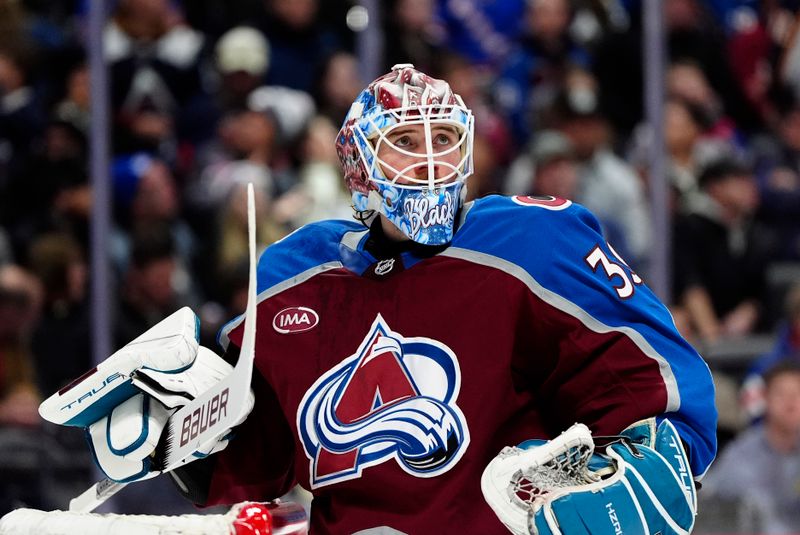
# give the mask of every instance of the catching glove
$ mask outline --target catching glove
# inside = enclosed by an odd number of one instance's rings
[[[510,531],[518,535],[618,535],[689,534],[693,528],[696,509],[696,493],[686,453],[673,425],[666,419],[656,428],[654,418],[630,426],[618,437],[604,438],[605,446],[597,453],[589,429],[581,424],[576,424],[552,441],[531,440],[504,450],[489,463],[482,476],[482,490],[489,505]]]

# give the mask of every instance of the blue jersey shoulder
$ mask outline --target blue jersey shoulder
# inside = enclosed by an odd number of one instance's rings
[[[648,315],[657,314],[662,322],[672,324],[671,318],[666,309],[644,285],[633,266],[629,266],[606,241],[597,218],[583,206],[558,198],[508,197],[493,196],[475,202],[467,214],[452,246],[467,250],[466,254],[478,254],[496,266],[520,278],[539,296],[553,302],[557,301],[577,313],[587,313],[607,326],[620,327],[627,325],[630,309],[637,309]]]
[[[341,261],[339,246],[343,236],[349,232],[365,230],[362,225],[354,221],[336,220],[326,220],[308,224],[268,247],[262,254],[258,262],[257,272],[259,293],[284,281],[291,279],[308,270],[324,264]]]
[[[518,265],[535,275],[551,266],[553,261],[560,257],[580,260],[584,249],[604,240],[599,222],[592,213],[582,206],[571,201],[552,197],[506,196],[490,196],[475,201],[470,208],[453,244],[455,246],[495,256]]]

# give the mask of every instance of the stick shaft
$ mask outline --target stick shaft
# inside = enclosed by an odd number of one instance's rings
[[[69,501],[69,511],[76,512],[91,512],[127,485],[127,483],[121,483],[115,482],[109,479],[104,479],[94,484],[88,489],[78,496]]]

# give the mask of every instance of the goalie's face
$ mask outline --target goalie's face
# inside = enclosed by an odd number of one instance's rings
[[[471,132],[461,124],[450,120],[432,120],[423,113],[392,124],[370,140],[370,149],[373,153],[371,179],[374,195],[379,196],[384,229],[389,237],[398,240],[412,240],[423,244],[438,245],[447,243],[452,239],[457,211],[463,200],[463,188],[469,167]]]
[[[391,209],[396,204],[393,220],[382,214],[382,224],[385,234],[395,240],[402,241],[412,239],[426,243],[444,243],[452,238],[452,225],[458,203],[462,179],[460,173],[463,162],[462,149],[466,136],[461,135],[457,127],[451,124],[414,124],[398,123],[380,136],[376,145],[376,161],[389,184],[379,185],[377,190],[384,193],[384,203]],[[426,227],[425,211],[436,216],[427,220],[431,224]]]
[[[378,139],[376,151],[379,165],[386,179],[393,184],[428,189],[435,189],[455,181],[459,176],[459,169],[462,164],[461,146],[464,138],[453,125],[443,124],[428,125],[398,123]]]

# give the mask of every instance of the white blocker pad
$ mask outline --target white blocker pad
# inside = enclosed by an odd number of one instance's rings
[[[147,369],[175,373],[190,367],[196,358],[199,341],[199,319],[190,308],[184,307],[166,318],[120,349],[103,362],[51,396],[40,405],[39,412],[43,419],[61,425],[86,427],[109,413],[112,408],[140,392],[131,382],[131,374],[137,369]]]
[[[200,346],[197,351],[197,355],[191,366],[179,373],[144,368],[134,371],[132,379],[134,385],[157,399],[167,407],[172,409],[181,407],[201,394],[223,379],[232,372],[233,367],[208,348]]]

